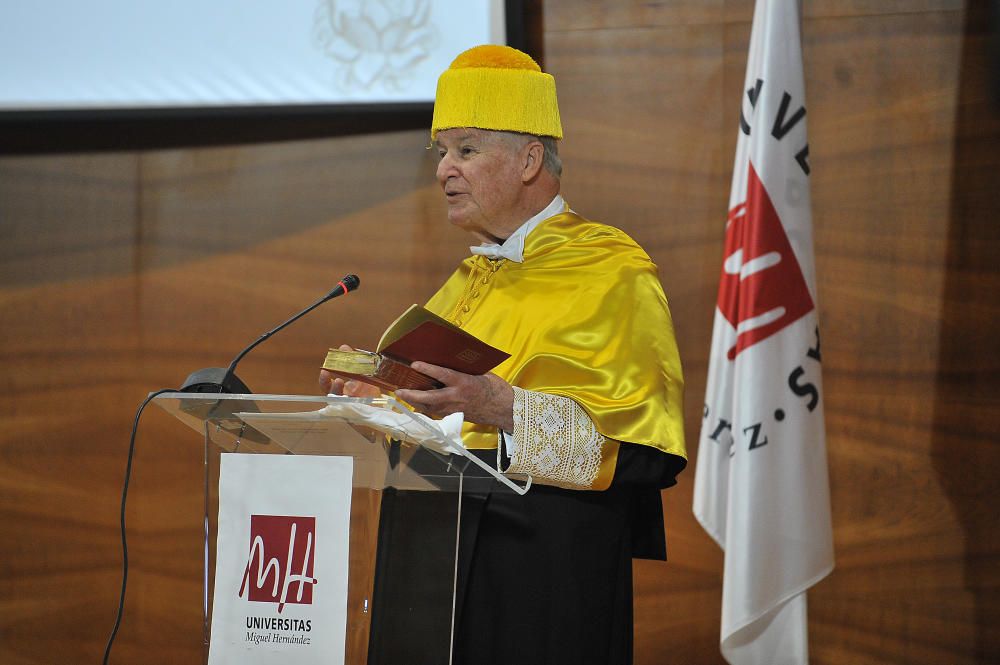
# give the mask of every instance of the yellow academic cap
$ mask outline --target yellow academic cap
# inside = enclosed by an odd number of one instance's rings
[[[508,46],[482,45],[470,49],[457,56],[448,69],[439,77],[432,123],[431,135],[434,140],[438,131],[458,127],[470,127],[482,129],[518,132],[561,139],[563,135],[557,101],[554,77],[541,71],[537,63],[527,54]]]

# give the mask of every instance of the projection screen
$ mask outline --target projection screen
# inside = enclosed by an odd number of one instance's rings
[[[0,4],[0,113],[182,108],[421,103],[433,100],[436,77],[459,51],[479,43],[507,43],[503,0],[93,0],[92,0],[8,0]]]

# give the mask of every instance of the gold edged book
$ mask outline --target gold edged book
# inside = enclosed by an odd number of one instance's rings
[[[322,367],[340,378],[359,380],[375,385],[389,392],[402,388],[425,390],[443,387],[440,382],[411,368],[410,364],[418,360],[468,374],[481,375],[491,370],[509,357],[509,354],[493,347],[462,330],[453,324],[418,305],[411,305],[383,334],[375,351],[330,349]]]

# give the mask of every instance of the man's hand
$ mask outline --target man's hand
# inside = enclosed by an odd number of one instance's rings
[[[358,381],[352,380],[345,380],[337,377],[327,370],[320,370],[319,381],[320,389],[325,394],[331,394],[342,395],[350,397],[377,397],[381,394],[379,388],[373,385]],[[343,351],[351,351],[354,349],[348,345],[344,344],[338,348]]]
[[[485,425],[496,426],[506,431],[513,431],[513,388],[496,374],[474,375],[466,374],[420,361],[410,364],[413,369],[432,377],[444,384],[443,388],[425,391],[401,389],[396,391],[396,397],[431,415],[443,416],[462,411],[466,421]]]

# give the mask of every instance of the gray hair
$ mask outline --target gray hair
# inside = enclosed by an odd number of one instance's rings
[[[558,152],[558,139],[552,137],[544,136],[538,138],[544,148],[544,153],[543,166],[548,172],[558,180],[561,176],[562,172],[562,162]]]
[[[530,141],[539,141],[544,148],[543,168],[559,181],[562,173],[562,162],[558,152],[558,139],[547,136],[536,136],[531,134],[506,131],[496,131],[495,134],[503,137],[512,148],[518,149]]]

